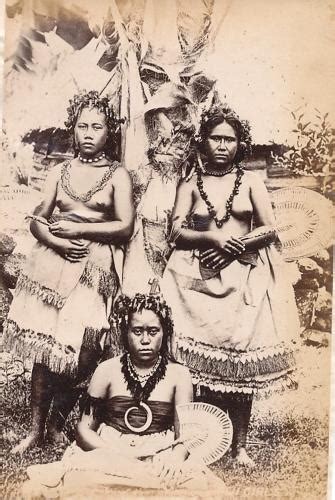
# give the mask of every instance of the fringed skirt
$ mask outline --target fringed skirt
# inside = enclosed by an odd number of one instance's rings
[[[159,468],[156,464],[156,458],[163,449],[165,453],[171,453],[170,460],[171,466],[174,466],[173,451],[174,434],[171,430],[145,435],[122,434],[112,427],[101,424],[98,433],[102,439],[106,443],[106,447],[85,452],[74,444],[68,448],[61,461],[43,465],[35,465],[28,467],[27,474],[30,479],[25,485],[22,493],[24,498],[36,497],[42,495],[47,498],[84,498],[88,491],[91,498],[111,496],[113,487],[118,489],[122,487],[161,490],[168,489],[176,494],[181,493],[183,498],[188,493],[198,493],[199,497],[216,498],[222,498],[227,491],[224,482],[213,474],[211,470],[202,463],[192,460],[192,454],[185,462],[180,464],[180,474],[166,481],[159,474]]]
[[[199,260],[194,251],[175,250],[168,263],[162,282],[162,291],[172,310],[176,333],[173,342],[172,349],[177,360],[190,368],[199,396],[209,391],[252,394],[261,389],[270,390],[276,388],[280,389],[296,385],[292,375],[295,368],[294,352],[299,330],[299,324],[293,289],[284,276],[283,262],[274,248],[267,248],[259,251],[255,264],[245,263],[235,260],[216,276],[206,280],[202,276],[199,269]]]
[[[92,349],[100,348],[103,336],[109,329],[108,314],[111,303],[119,288],[119,279],[114,267],[113,247],[105,244],[89,242],[89,256],[78,263],[72,263],[64,259],[51,249],[37,241],[19,277],[15,291],[13,300],[4,329],[4,347],[30,362],[45,364],[51,371],[73,376],[77,373],[79,352],[82,346]]]

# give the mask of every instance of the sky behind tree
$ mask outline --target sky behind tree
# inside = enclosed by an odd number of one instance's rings
[[[334,90],[335,72],[335,3],[325,0],[233,0],[216,39],[215,50],[209,61],[208,68],[218,79],[218,86],[222,95],[226,95],[229,103],[251,122],[254,138],[257,143],[266,143],[272,140],[280,143],[288,137],[293,124],[290,118],[290,112],[298,109],[311,115],[315,106],[323,113],[330,112],[330,119],[335,125],[335,94]]]
[[[222,97],[245,118],[250,119],[254,140],[258,144],[274,142],[280,143],[290,140],[290,132],[294,125],[290,112],[299,110],[299,114],[305,112],[308,119],[313,118],[314,108],[318,108],[322,113],[330,112],[330,121],[335,124],[335,94],[334,90],[335,70],[335,3],[331,0],[220,0],[223,10],[228,9],[217,35],[214,51],[203,66],[206,72],[218,79],[218,88]],[[2,76],[3,51],[4,2],[0,2],[0,71]],[[93,9],[91,4],[85,1],[79,4]],[[3,87],[2,80],[0,86],[1,96]],[[82,71],[87,76],[86,67]]]

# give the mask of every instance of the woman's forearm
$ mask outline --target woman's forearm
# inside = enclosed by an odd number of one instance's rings
[[[245,246],[246,250],[254,250],[262,248],[267,246],[276,241],[278,237],[276,230],[272,225],[263,225],[257,227],[243,237],[241,239]]]
[[[107,447],[106,443],[102,439],[97,433],[97,432],[93,430],[86,427],[82,428],[79,422],[77,432],[76,441],[78,445],[85,451],[89,451],[100,448],[105,448]]]
[[[181,229],[175,232],[176,236],[171,240],[175,242],[177,248],[186,250],[195,249],[205,250],[209,248],[220,246],[219,242],[221,235],[216,231],[196,231],[189,229]],[[244,236],[239,238],[245,245],[246,249],[261,248],[262,246],[266,246],[277,240],[277,234],[275,228],[269,225],[263,225],[254,229]]]
[[[215,246],[215,241],[216,231],[197,231],[190,229],[180,229],[174,232],[176,233],[178,231],[177,235],[173,238],[173,242],[174,242],[177,248],[185,250],[198,249],[207,249]]]
[[[78,233],[76,237],[98,242],[107,243],[122,244],[128,242],[132,234],[133,230],[133,224],[129,223],[127,224],[121,221],[109,221],[111,222],[87,223],[78,223]]]
[[[43,224],[37,221],[33,220],[30,224],[30,230],[33,235],[39,242],[43,243],[50,248],[55,249],[56,249],[59,242],[60,242],[60,238],[57,237],[52,234],[49,230],[49,229],[48,225]]]

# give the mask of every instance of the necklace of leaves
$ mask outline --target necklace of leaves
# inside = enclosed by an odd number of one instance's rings
[[[230,219],[232,211],[232,207],[234,198],[238,194],[244,172],[243,168],[238,164],[236,172],[236,177],[233,189],[226,203],[226,213],[222,218],[218,219],[214,205],[210,201],[207,194],[204,189],[202,177],[201,172],[199,168],[197,170],[197,186],[201,197],[206,204],[208,212],[210,216],[215,222],[216,226],[220,229],[223,225],[226,222]],[[225,173],[227,174],[231,172],[231,169]]]
[[[121,369],[128,389],[137,403],[148,400],[152,392],[156,386],[164,377],[166,373],[166,369],[168,362],[167,356],[160,356],[148,376],[143,377],[138,375],[134,366],[131,361],[129,353],[124,353],[121,358]]]
[[[70,180],[70,161],[66,161],[62,166],[61,181],[62,187],[66,193],[69,197],[76,201],[87,202],[92,198],[94,194],[103,189],[119,164],[114,161],[104,173],[100,180],[97,181],[94,186],[85,193],[78,194],[72,187]]]

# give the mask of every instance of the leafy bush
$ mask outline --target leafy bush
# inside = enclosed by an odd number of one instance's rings
[[[272,155],[274,165],[290,171],[293,175],[298,176],[303,175],[320,176],[334,171],[333,160],[332,156],[335,148],[335,132],[328,120],[328,113],[322,116],[320,112],[316,108],[316,121],[313,123],[309,121],[304,121],[304,114],[297,115],[292,112],[291,114],[295,121],[295,127],[292,131],[295,135],[295,144],[288,149],[283,155]]]

